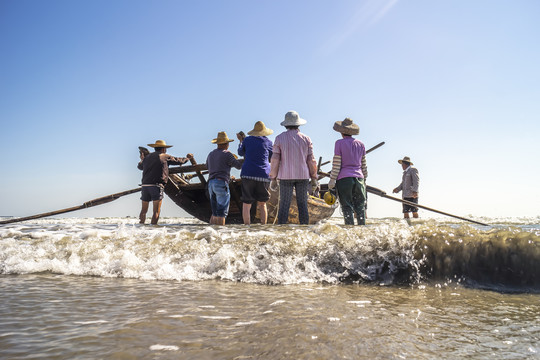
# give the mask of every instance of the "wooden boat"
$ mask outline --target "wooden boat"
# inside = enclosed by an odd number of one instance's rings
[[[207,181],[205,177],[207,170],[206,164],[198,164],[192,159],[192,165],[169,168],[169,180],[164,190],[167,195],[180,207],[189,214],[202,221],[209,222],[212,213],[207,188]],[[309,222],[313,224],[332,216],[337,205],[329,205],[321,198],[327,190],[327,184],[321,186],[318,196],[310,196],[308,200]],[[241,179],[232,178],[229,184],[231,197],[229,213],[226,219],[226,224],[243,224],[242,214],[241,189]],[[277,223],[277,216],[279,208],[279,191],[271,191],[271,197],[267,203],[268,213],[267,224]],[[288,223],[298,224],[298,211],[295,198],[293,198],[289,213]],[[261,223],[256,205],[251,208],[251,223]],[[321,161],[318,163],[320,169]]]

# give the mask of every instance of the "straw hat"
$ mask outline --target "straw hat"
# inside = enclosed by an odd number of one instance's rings
[[[308,122],[304,119],[300,118],[299,114],[295,111],[290,111],[285,114],[285,118],[283,122],[282,121],[280,125],[285,126],[298,126],[306,124]]]
[[[265,136],[269,135],[273,133],[273,130],[269,129],[265,125],[262,121],[257,121],[254,126],[253,130],[249,131],[247,135],[256,136]]]
[[[155,140],[157,141],[153,144],[146,144],[149,146],[153,148],[169,148],[173,146],[171,145],[167,145],[165,141],[163,140]]]
[[[358,135],[359,133],[359,126],[353,123],[353,120],[349,118],[346,118],[342,121],[336,121],[334,124],[333,129],[336,131],[346,135]]]
[[[398,160],[398,163],[401,164],[404,162],[409,164],[411,165],[415,165],[411,162],[410,157],[406,156],[401,160]]]
[[[234,141],[233,139],[229,139],[226,133],[227,132],[221,131],[223,132],[218,132],[217,138],[213,139],[211,142],[215,144],[223,144],[228,143]]]

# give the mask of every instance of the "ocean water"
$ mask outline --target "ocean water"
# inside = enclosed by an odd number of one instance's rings
[[[188,218],[164,218],[159,226],[139,225],[135,218],[45,219],[0,226],[0,359],[396,359],[471,358],[540,359],[540,218],[476,219],[493,225],[486,227],[439,219],[418,220],[408,223],[399,219],[370,219],[365,227],[345,226],[336,218],[311,226],[237,226],[213,227]]]

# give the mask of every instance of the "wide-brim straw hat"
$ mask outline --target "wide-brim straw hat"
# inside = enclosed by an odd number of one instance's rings
[[[226,133],[227,132],[221,131],[223,132],[218,132],[217,138],[213,139],[211,142],[215,144],[223,144],[228,143],[234,141],[233,139],[229,139]]]
[[[254,126],[253,130],[249,131],[247,135],[254,136],[265,136],[269,135],[273,133],[273,130],[269,129],[265,125],[262,121],[257,121]]]
[[[403,162],[407,163],[411,165],[414,165],[411,161],[410,157],[406,156],[403,159],[399,160],[398,161],[399,164],[402,164]]]
[[[359,126],[353,123],[353,120],[349,118],[346,118],[342,121],[336,121],[334,124],[333,129],[336,131],[346,135],[358,135],[359,133]]]
[[[298,126],[306,124],[308,122],[304,119],[300,118],[299,114],[295,111],[290,111],[285,114],[285,118],[283,122],[282,121],[280,125],[285,127],[288,126]]]
[[[149,146],[153,148],[169,148],[173,146],[174,145],[167,145],[165,141],[163,140],[155,140],[157,141],[153,144],[146,144]]]

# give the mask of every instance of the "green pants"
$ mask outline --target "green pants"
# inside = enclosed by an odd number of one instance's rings
[[[365,225],[365,214],[366,192],[365,184],[363,178],[348,177],[337,180],[336,187],[344,218],[346,225],[354,225],[354,214],[356,214],[358,225]]]

